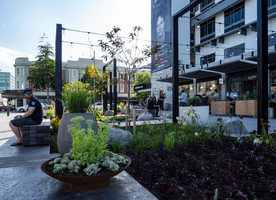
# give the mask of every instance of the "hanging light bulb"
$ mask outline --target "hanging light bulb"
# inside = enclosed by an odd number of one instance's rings
[[[199,23],[197,26],[198,30],[200,27]]]

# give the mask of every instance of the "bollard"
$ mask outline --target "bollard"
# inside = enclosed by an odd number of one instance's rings
[[[11,107],[7,106],[7,116],[9,116],[9,112],[10,108]]]

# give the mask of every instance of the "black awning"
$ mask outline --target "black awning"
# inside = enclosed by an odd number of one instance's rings
[[[219,72],[226,73],[230,73],[244,71],[252,69],[257,69],[257,63],[254,61],[247,60],[241,59],[239,60],[237,60],[223,63],[216,66],[210,67],[205,69]]]
[[[10,98],[14,99],[19,98],[24,98],[24,94],[23,96],[24,90],[2,90],[1,94],[2,96],[2,98]]]
[[[191,78],[187,78],[179,76],[179,85],[182,85],[189,84],[193,83],[193,80]],[[168,77],[166,78],[157,80],[157,81],[164,82],[172,83],[173,78],[172,77]]]
[[[151,83],[146,83],[144,84],[135,85],[134,87],[134,91],[140,92],[144,92],[152,90],[151,89]]]
[[[268,52],[268,64],[271,65],[276,64],[276,51],[272,51],[274,52]],[[255,56],[253,56],[249,58],[247,58],[248,60],[257,61],[257,55]]]

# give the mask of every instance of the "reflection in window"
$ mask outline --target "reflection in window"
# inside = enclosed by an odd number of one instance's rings
[[[225,59],[228,58],[235,56],[237,56],[243,54],[245,51],[245,43],[235,46],[232,47],[224,50],[224,57]]]
[[[200,58],[201,64],[202,65],[204,65],[210,63],[215,62],[215,53],[211,54],[204,56]]]
[[[239,28],[244,25],[244,2],[242,2],[225,11],[224,14],[224,20],[225,28],[224,32],[226,33],[237,28]]]
[[[200,42],[203,42],[215,37],[215,18],[213,18],[211,19],[206,21],[200,24],[200,36],[201,38]]]
[[[124,93],[124,84],[120,84],[120,93]]]

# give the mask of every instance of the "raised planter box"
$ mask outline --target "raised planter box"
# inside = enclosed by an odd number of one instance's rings
[[[229,115],[230,113],[230,101],[212,101],[211,104],[211,114],[220,115]]]
[[[249,116],[256,116],[257,114],[257,100],[236,100],[235,103],[235,113],[236,115]]]
[[[199,118],[201,122],[207,123],[208,122],[209,114],[209,106],[193,106],[194,109],[197,114],[199,114]],[[192,107],[188,106],[184,106],[186,107],[179,107],[179,115],[180,117],[182,116],[186,116],[184,117],[188,116],[184,114],[184,110],[188,110]],[[187,118],[188,121],[191,119]]]
[[[24,147],[26,145],[42,145],[46,144],[48,145],[50,141],[50,125],[48,125],[43,122],[44,123],[42,123],[38,125],[25,125],[22,127],[23,143]]]

